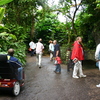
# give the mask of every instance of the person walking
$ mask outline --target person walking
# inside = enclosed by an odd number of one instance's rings
[[[56,67],[54,72],[58,74],[61,74],[61,68],[60,63],[57,62],[58,56],[60,59],[61,54],[60,53],[60,47],[56,40],[53,41],[54,47],[54,51],[53,55],[55,60],[55,65]]]
[[[36,46],[36,45],[33,41],[33,39],[29,44],[29,45],[31,49],[31,56],[33,56],[35,52]]]
[[[71,58],[75,64],[74,65],[73,73],[72,77],[75,78],[80,78],[78,77],[82,78],[80,77],[85,77],[87,76],[83,74],[82,67],[82,60],[84,60],[84,54],[82,44],[82,38],[81,37],[77,37],[75,42],[74,42],[72,51]],[[78,72],[79,70],[79,77],[77,76]]]
[[[43,50],[44,49],[44,45],[41,43],[42,41],[41,37],[38,41],[38,43],[36,43],[36,65],[40,67],[38,68],[41,68],[41,63]]]
[[[53,57],[54,47],[53,41],[50,40],[49,43],[50,43],[49,46],[50,57],[50,61],[53,61]]]
[[[96,64],[99,69],[100,72],[100,43],[99,43],[96,48],[95,54]],[[96,87],[100,87],[100,84],[99,84],[97,85],[96,86]]]

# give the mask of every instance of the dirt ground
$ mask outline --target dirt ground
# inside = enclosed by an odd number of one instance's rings
[[[72,76],[72,69],[69,73],[67,70],[67,66],[62,64],[61,67],[62,69],[61,74],[58,74],[54,73],[55,66],[54,65],[52,61],[51,63],[48,56],[43,56],[42,63],[42,68],[40,69],[37,67],[35,61],[36,61],[36,57],[35,56],[31,57],[30,55],[27,55],[26,61],[27,59],[27,65],[25,68],[25,77],[26,75],[25,88],[21,92],[19,96],[15,97],[14,97],[9,93],[11,92],[0,92],[0,100],[100,100],[100,88],[97,88],[96,85],[100,83],[100,72],[97,68],[91,69],[85,69],[83,66],[83,72],[88,76],[85,78],[73,79]],[[88,66],[92,66],[90,62]]]

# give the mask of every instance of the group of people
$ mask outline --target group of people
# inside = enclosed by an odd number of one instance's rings
[[[61,62],[61,58],[59,57],[61,57],[60,52],[60,46],[57,42],[56,40],[52,41],[50,39],[49,44],[50,42],[49,47],[50,57],[50,61],[53,61],[54,60],[55,69],[54,72],[58,74],[62,73],[61,72],[61,65],[60,67]]]
[[[74,42],[71,54],[71,58],[70,58],[74,63],[73,74],[72,77],[74,78],[85,77],[87,76],[83,74],[82,67],[82,60],[84,60],[84,52],[82,42],[82,38],[81,37],[77,37],[75,42]],[[99,68],[100,71],[100,44],[98,44],[96,48],[95,54],[95,58],[97,62],[96,64]],[[96,86],[96,87],[100,87],[100,84],[99,84],[97,85]],[[79,71],[79,75],[78,77],[78,73]]]
[[[82,67],[82,60],[84,60],[84,54],[82,44],[82,38],[81,37],[77,37],[77,38],[73,45],[72,53],[70,58],[74,63],[73,75],[71,76],[74,78],[85,77],[87,76],[83,74]],[[54,56],[55,61],[57,59],[55,59],[57,56],[60,57],[60,48],[59,43],[58,45],[56,40],[52,41],[50,40],[49,48],[50,54],[50,60],[52,60]],[[56,68],[54,72],[59,73],[61,73],[61,69],[60,64],[56,64]],[[79,71],[79,76],[77,75],[78,73]]]
[[[36,65],[40,67],[38,68],[41,68],[41,63],[42,55],[44,47],[44,45],[42,43],[42,39],[40,38],[37,43],[34,43],[33,40],[29,43],[29,45],[31,49],[31,56],[35,55],[33,54],[36,53]]]
[[[59,43],[58,45],[56,40],[52,41],[50,39],[49,44],[50,42],[49,47],[50,57],[50,61],[53,61],[54,58],[55,62],[57,61],[59,63],[55,63],[55,65],[56,67],[54,72],[57,73],[59,73],[60,75],[61,71],[61,66],[60,65],[61,61],[60,63],[61,59],[59,59],[60,57],[60,48]],[[32,49],[31,52],[31,56],[34,55],[34,50],[36,53],[36,64],[40,69],[41,67],[42,56],[43,52],[44,46],[42,43],[42,39],[40,38],[36,44],[32,41],[29,43],[30,48]]]
[[[82,43],[82,39],[81,37],[77,37],[75,42],[74,42],[70,58],[73,62],[74,64],[73,73],[72,77],[74,78],[85,77],[87,76],[83,74],[82,67],[82,60],[84,60],[84,53]],[[60,51],[60,47],[56,40],[52,41],[50,39],[49,44],[50,42],[49,47],[50,57],[50,61],[53,61],[53,59],[55,64],[55,68],[54,72],[58,74],[62,73],[61,72],[61,65],[60,67],[61,62],[59,61],[61,61],[60,57],[61,57]],[[31,41],[29,44],[30,46],[33,50],[31,54],[33,54],[34,50],[36,50],[36,63],[39,68],[41,68],[41,60],[44,47],[44,45],[42,43],[42,39],[40,38],[36,44]],[[14,53],[14,48],[13,50],[12,48],[8,50],[8,59],[9,61],[13,61],[14,62],[20,66],[18,69],[19,74],[20,72],[19,76],[19,80],[23,79],[22,78],[22,72],[21,74],[22,70],[23,70],[22,65],[18,60],[17,58],[13,57]],[[98,66],[100,71],[100,44],[98,44],[96,48],[95,56],[96,62],[97,60],[97,64]],[[99,85],[95,85],[98,87],[100,87],[100,84],[97,84]],[[36,45],[33,46],[31,45],[34,44]]]

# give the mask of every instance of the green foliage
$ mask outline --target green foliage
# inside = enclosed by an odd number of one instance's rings
[[[0,8],[0,22],[2,20],[5,10],[4,8]]]
[[[83,38],[83,42],[86,49],[95,49],[96,44],[94,43],[96,43],[95,38],[95,36],[93,32],[94,30],[94,25],[98,20],[99,22],[99,18],[98,18],[100,15],[99,16],[95,10],[95,6],[96,7],[94,3],[92,2],[91,1],[90,5],[86,6],[88,7],[84,9],[84,12],[82,12],[78,15],[76,20],[75,23],[76,28],[78,32],[78,36],[82,36]],[[89,5],[89,2],[88,3]]]
[[[28,29],[27,31],[28,28],[24,29],[24,27],[22,26],[17,25],[15,24],[16,25],[10,24],[11,25],[7,24],[6,23],[6,27],[10,28],[9,29],[8,32],[14,34],[17,38],[19,40],[24,40],[28,37],[29,33],[27,33]]]
[[[2,33],[0,33],[0,53],[7,53],[7,51],[9,48],[13,48],[15,51],[15,57],[17,57],[21,62],[21,63],[25,65],[25,61],[26,63],[25,58],[26,55],[25,54],[26,47],[23,41],[24,40],[18,41],[17,40],[17,39],[15,35],[4,32]],[[2,44],[3,44],[3,45],[2,46]]]
[[[65,34],[66,35],[65,25],[58,20],[57,21],[57,16],[55,14],[49,13],[48,15],[48,13],[44,16],[46,17],[42,19],[40,18],[39,18],[37,23],[35,25],[36,32],[35,35],[35,39],[43,38],[41,39],[43,39],[43,43],[45,43],[45,46],[48,46],[48,41],[50,40],[54,40],[55,39],[61,44],[66,43],[64,42],[68,42],[65,40],[66,38]]]
[[[0,5],[4,5],[14,0],[0,0]]]
[[[3,32],[8,31],[6,30],[10,30],[6,27],[2,25],[4,24],[0,25],[0,33]]]
[[[95,42],[100,38],[99,33],[100,35],[100,28],[99,30],[100,24],[99,26],[100,18],[100,12],[99,8],[100,2],[96,0],[83,0],[83,2],[81,4],[84,9],[82,11],[76,18],[76,20],[75,20],[73,25],[72,27],[72,17],[69,12],[70,12],[70,7],[75,7],[77,6],[73,5],[72,0],[60,0],[60,3],[49,8],[49,5],[45,5],[47,4],[47,0],[12,0],[14,1],[10,3],[5,6],[6,8],[5,16],[2,21],[4,23],[5,27],[0,26],[0,43],[4,45],[5,46],[0,45],[1,49],[0,50],[6,52],[10,47],[14,48],[16,52],[15,56],[19,58],[20,58],[21,62],[24,62],[23,57],[25,57],[25,52],[26,48],[25,43],[27,43],[26,46],[30,40],[31,38],[32,40],[34,36],[34,41],[37,42],[37,39],[41,38],[43,39],[43,43],[45,46],[45,48],[48,48],[48,41],[56,39],[59,43],[60,45],[64,45],[66,49],[66,47],[70,47],[72,43],[77,36],[82,36],[84,45],[87,49],[94,49],[95,47]],[[58,20],[58,16],[61,12],[68,20],[66,20],[66,24],[62,23]],[[74,27],[76,29],[77,33],[77,34],[74,33],[73,28]],[[41,5],[43,9],[42,10],[38,10],[39,5],[40,7]],[[2,13],[0,16],[3,16],[4,11],[2,9]],[[5,2],[9,0],[1,0],[0,2],[3,1]],[[52,13],[54,12],[58,13],[56,14]],[[74,4],[75,2],[77,0],[74,0]],[[13,1],[11,0],[10,0],[8,1]],[[1,19],[3,18],[1,17],[0,17]]]

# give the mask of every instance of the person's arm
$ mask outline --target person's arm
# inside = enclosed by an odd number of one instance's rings
[[[44,45],[42,43],[42,49],[44,49]]]
[[[49,50],[51,50],[51,44],[49,44]]]
[[[56,50],[56,58],[58,56],[60,48],[59,45],[57,45]]]
[[[56,53],[56,58],[58,56],[59,52],[59,50],[57,50]]]
[[[75,64],[78,60],[79,50],[79,46],[77,42],[76,45],[75,43],[73,50],[74,48],[74,57],[73,61]]]
[[[9,61],[17,65],[15,66],[18,67],[22,67],[22,65],[20,61],[16,58],[15,57],[11,57]]]

